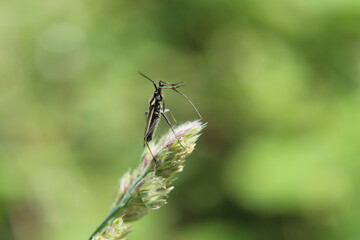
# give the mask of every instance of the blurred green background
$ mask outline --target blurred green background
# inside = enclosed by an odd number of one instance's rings
[[[219,0],[127,1],[114,0],[96,1],[42,1],[2,0],[0,6],[0,240],[73,240],[86,239],[104,218],[113,200],[118,179],[127,169],[137,167],[143,148],[144,114],[154,87],[136,72],[140,70],[154,79],[171,82],[186,81],[187,86],[182,89],[198,107],[208,125],[166,205],[134,224],[129,239],[166,240],[263,240],[360,239],[360,147],[360,96],[359,92],[360,58],[360,0],[300,1]],[[188,102],[174,92],[165,91],[167,104],[180,122],[196,119],[197,115]],[[169,130],[163,120],[157,135]]]

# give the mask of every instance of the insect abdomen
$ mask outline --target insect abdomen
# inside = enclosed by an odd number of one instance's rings
[[[151,120],[148,131],[147,132],[145,135],[144,140],[147,142],[151,141],[152,139],[159,122],[160,118],[160,117],[157,112],[155,112],[152,119]]]

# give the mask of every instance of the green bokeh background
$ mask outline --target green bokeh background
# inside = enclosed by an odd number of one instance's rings
[[[111,0],[99,1],[41,1],[3,0],[0,6],[0,240],[73,240],[86,239],[106,215],[114,196],[118,179],[127,169],[137,167],[143,148],[144,114],[153,89],[152,85],[138,74],[139,69],[154,79],[172,82],[185,81],[187,86],[182,89],[195,103],[208,125],[166,205],[134,224],[129,238],[135,240],[263,240],[360,239],[360,90],[360,0],[300,1],[219,0],[127,1]],[[196,119],[196,113],[185,99],[173,92],[166,91],[167,104],[180,122]],[[157,134],[164,133],[168,128],[163,120]]]

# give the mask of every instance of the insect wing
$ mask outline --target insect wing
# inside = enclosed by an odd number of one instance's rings
[[[146,112],[147,116],[146,114],[146,120],[145,135],[146,136],[149,130],[150,126],[150,125],[152,121],[151,119],[153,118],[154,108],[154,107],[155,106],[151,105],[148,112]]]
[[[150,141],[152,140],[153,136],[154,133],[157,127],[160,120],[160,116],[156,115],[154,115],[151,119],[151,121],[148,129],[146,133],[145,134],[145,138],[144,136],[145,141],[149,142]]]

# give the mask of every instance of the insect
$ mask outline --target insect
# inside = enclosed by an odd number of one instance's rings
[[[162,93],[162,89],[171,89],[178,93],[187,99],[193,107],[197,113],[201,120],[202,117],[197,109],[190,99],[186,95],[176,89],[182,87],[183,87],[182,82],[174,83],[168,83],[163,81],[159,81],[157,85],[152,79],[140,72],[138,73],[154,84],[155,90],[151,99],[150,99],[148,112],[146,112],[146,124],[144,138],[144,145],[146,145],[155,162],[157,162],[150,148],[148,143],[152,140],[156,129],[159,123],[161,117],[163,117],[176,137],[179,144],[183,147],[180,141],[177,137],[171,124],[165,113],[168,112],[170,113],[174,121],[176,121],[173,115],[170,110],[165,108],[165,104],[164,97]]]

